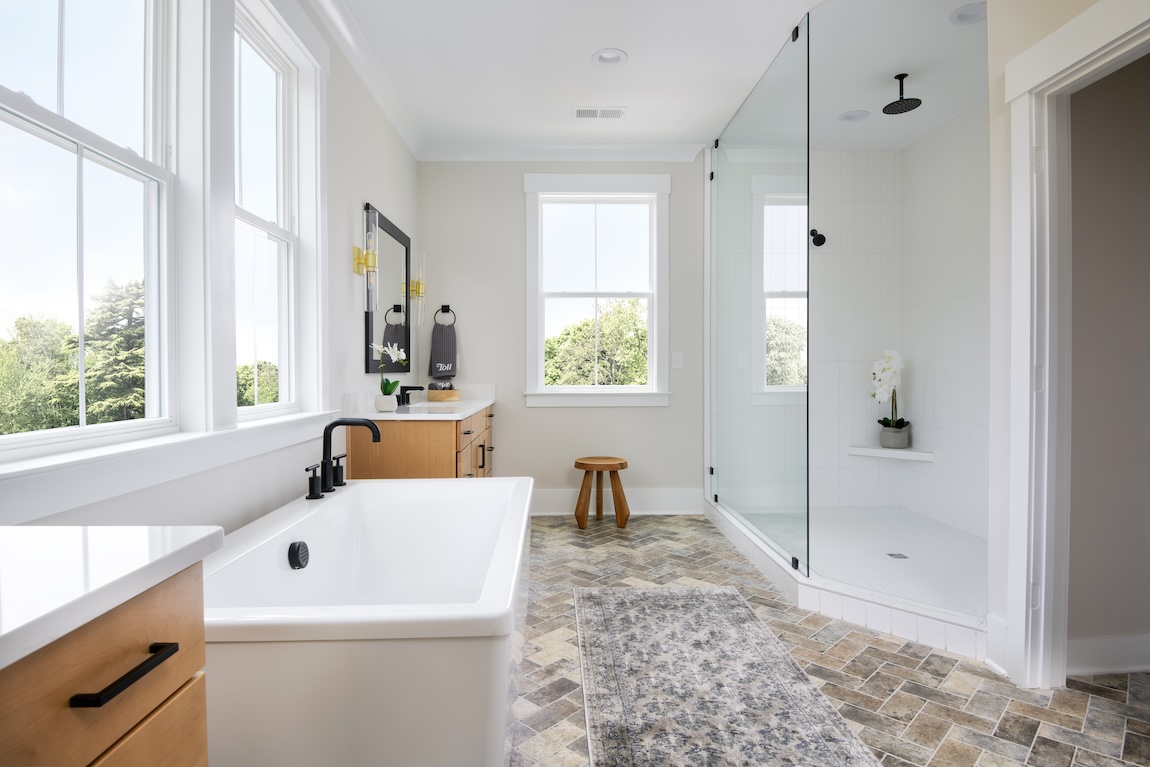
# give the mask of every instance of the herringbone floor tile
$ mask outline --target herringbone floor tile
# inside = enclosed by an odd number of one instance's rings
[[[512,766],[587,767],[588,756],[572,588],[734,585],[863,740],[888,767],[1120,767],[1125,764],[1150,767],[1150,673],[1070,678],[1065,689],[1040,691],[1019,689],[978,662],[796,608],[706,520],[700,516],[632,517],[626,529],[618,530],[609,516],[580,531],[570,518],[537,518],[532,521],[531,574],[522,688],[514,709]]]

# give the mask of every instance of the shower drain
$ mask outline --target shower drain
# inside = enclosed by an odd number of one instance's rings
[[[888,556],[894,559],[906,559],[910,558],[906,555],[901,553],[888,553]]]

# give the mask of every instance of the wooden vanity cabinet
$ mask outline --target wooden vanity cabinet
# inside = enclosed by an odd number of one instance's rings
[[[0,765],[71,767],[141,767],[160,764],[170,767],[204,767],[207,763],[207,738],[202,563],[195,564],[0,671]],[[177,650],[101,707],[73,708],[68,704],[74,694],[100,692],[150,657],[149,648],[154,643],[178,643]]]
[[[492,435],[493,407],[487,407],[462,420],[423,420],[411,419],[374,421],[381,431],[380,443],[371,442],[371,433],[365,429],[347,429],[347,478],[356,479],[490,477],[493,454]]]

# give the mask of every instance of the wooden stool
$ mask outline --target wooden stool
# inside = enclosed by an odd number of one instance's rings
[[[581,530],[586,528],[588,518],[592,473],[597,474],[596,493],[596,519],[603,520],[603,471],[609,471],[617,528],[625,528],[630,514],[619,476],[617,472],[628,467],[626,459],[606,456],[592,456],[577,459],[574,464],[576,469],[581,469],[585,471],[575,511],[576,522]]]

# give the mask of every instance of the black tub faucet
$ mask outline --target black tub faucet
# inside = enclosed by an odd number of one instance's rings
[[[321,473],[322,481],[321,492],[325,493],[335,491],[331,443],[331,434],[335,427],[342,426],[363,426],[369,428],[372,433],[372,442],[380,442],[380,432],[376,424],[371,420],[360,418],[340,418],[332,421],[325,427],[323,437],[323,458],[321,464]]]

